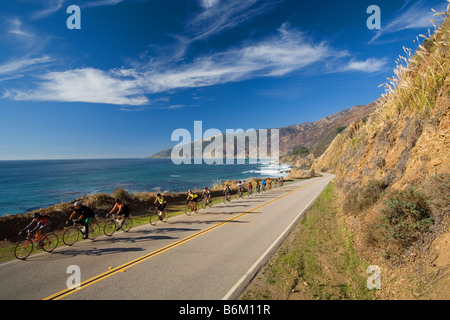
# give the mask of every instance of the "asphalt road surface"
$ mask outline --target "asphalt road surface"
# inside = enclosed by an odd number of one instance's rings
[[[334,176],[325,174],[321,177],[301,181],[251,197],[213,206],[190,216],[182,215],[170,218],[166,223],[158,222],[156,226],[148,224],[132,228],[128,233],[120,231],[109,237],[101,235],[95,240],[81,240],[70,247],[66,246],[59,247],[52,253],[39,252],[28,257],[25,261],[15,260],[0,263],[0,299],[137,299],[201,300],[236,299],[262,265],[266,263],[299,220],[301,216],[314,201]]]

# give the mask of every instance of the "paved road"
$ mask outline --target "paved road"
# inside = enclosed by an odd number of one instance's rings
[[[172,300],[217,299],[235,299],[243,291],[249,280],[277,249],[306,209],[316,198],[334,176],[325,173],[323,177],[297,182],[253,197],[218,205],[190,216],[182,215],[169,219],[167,223],[158,223],[155,227],[149,224],[132,228],[129,233],[119,232],[110,237],[100,236],[94,241],[85,240],[68,247],[57,248],[52,254],[41,253],[30,256],[26,261],[15,260],[0,264],[0,299],[168,299]],[[76,279],[76,274],[69,266],[78,266],[82,283],[79,289],[67,289],[68,280]]]

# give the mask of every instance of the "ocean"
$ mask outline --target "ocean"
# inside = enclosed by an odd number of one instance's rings
[[[68,202],[85,195],[100,193],[110,193],[117,188],[123,188],[130,192],[151,192],[158,191],[183,192],[189,189],[201,189],[205,186],[211,186],[219,181],[266,177],[287,176],[288,165],[259,164],[207,165],[174,165],[170,159],[90,159],[86,160],[12,160],[0,161],[0,216],[19,214],[46,207],[63,202]]]

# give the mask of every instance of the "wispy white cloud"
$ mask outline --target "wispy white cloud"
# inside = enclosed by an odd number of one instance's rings
[[[337,51],[324,42],[316,42],[306,37],[304,33],[292,28],[287,24],[283,24],[274,35],[258,41],[244,41],[240,46],[207,55],[199,56],[190,62],[183,61],[179,64],[163,57],[163,62],[157,60],[152,63],[143,63],[132,68],[116,68],[108,71],[104,71],[93,68],[86,68],[70,70],[59,72],[51,72],[39,77],[36,88],[27,91],[21,90],[8,90],[4,96],[16,100],[51,101],[82,102],[137,106],[147,105],[152,102],[146,97],[153,94],[166,93],[179,89],[196,88],[246,80],[261,77],[277,77],[301,70],[316,63],[336,59],[345,66],[330,72],[358,71],[363,72],[377,72],[387,63],[383,60],[371,59],[360,61],[353,59],[348,63],[343,62],[343,57],[347,58],[348,54]],[[183,106],[175,104],[165,108],[180,108]],[[10,65],[9,69],[14,69],[14,65]]]
[[[19,59],[14,59],[4,63],[0,65],[0,75],[11,75],[15,76],[19,73],[27,71],[39,65],[51,62],[52,59],[49,56],[45,55],[38,58],[32,58],[26,57]]]
[[[280,2],[280,0],[260,1],[262,0],[201,0],[200,3],[204,10],[189,19],[186,24],[186,29],[192,37],[192,41],[205,39],[213,35],[240,25],[253,18],[266,12]]]
[[[20,19],[16,18],[9,20],[8,30],[6,31],[10,34],[13,34],[18,36],[21,37],[30,37],[33,35],[28,31],[26,31],[23,27],[22,22]]]
[[[383,58],[379,59],[380,58],[367,58],[369,59],[359,61],[354,59],[351,59],[347,64],[342,67],[341,71],[358,71],[368,73],[373,73],[378,72],[386,68],[388,62],[387,59]]]
[[[207,86],[259,77],[281,76],[302,68],[324,59],[333,54],[333,50],[323,43],[314,43],[307,40],[301,32],[289,29],[288,25],[284,25],[278,29],[277,35],[256,43],[247,43],[239,48],[235,48],[205,56],[199,57],[191,63],[164,70],[144,72],[145,81],[148,91],[154,93],[179,88],[189,88]]]
[[[219,0],[200,0],[200,2],[201,6],[207,9],[208,9],[218,4],[219,2]]]
[[[418,1],[409,6],[409,0],[394,16],[391,20],[387,22],[385,26],[382,25],[380,30],[373,36],[369,43],[373,43],[384,35],[394,33],[405,30],[412,29],[428,28],[433,26],[433,23],[429,20],[434,18],[434,12],[431,10],[434,9],[439,12],[445,10],[446,6],[445,2],[433,8],[422,1]]]
[[[36,20],[39,19],[44,18],[53,13],[61,9],[63,5],[66,0],[44,0],[43,3],[44,8],[37,11],[32,14],[32,19]]]
[[[44,18],[56,12],[65,6],[68,6],[72,4],[78,5],[83,8],[92,7],[109,6],[113,6],[125,1],[127,0],[101,0],[85,1],[81,1],[71,2],[67,0],[41,0],[43,8],[36,11],[31,15],[32,20],[36,20]]]
[[[127,0],[96,0],[94,1],[89,1],[81,5],[84,9],[86,7],[105,6],[113,6]]]
[[[83,69],[77,69],[60,72],[52,72],[40,77],[41,79],[38,89],[29,91],[13,90],[8,90],[4,96],[12,98],[16,100],[79,102],[102,103],[120,105],[144,105],[150,101],[143,94],[138,83],[135,79],[121,76],[114,72],[105,72],[97,69],[89,68]]]

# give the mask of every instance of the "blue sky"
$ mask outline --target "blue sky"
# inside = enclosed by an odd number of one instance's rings
[[[396,58],[403,53],[403,46],[414,49],[418,46],[412,41],[420,34],[427,34],[432,25],[433,9],[443,11],[449,3],[443,0],[368,1],[232,0],[1,0],[0,8],[0,160],[15,159],[107,158],[144,157],[175,145],[170,139],[174,129],[183,128],[193,132],[194,121],[203,120],[203,129],[216,128],[223,132],[227,129],[275,128],[312,121],[353,106],[372,102],[385,91],[378,86],[392,76]],[[367,29],[367,8],[374,4],[381,8],[381,30]],[[66,22],[70,15],[66,11],[71,4],[81,8],[81,29],[68,30]]]

